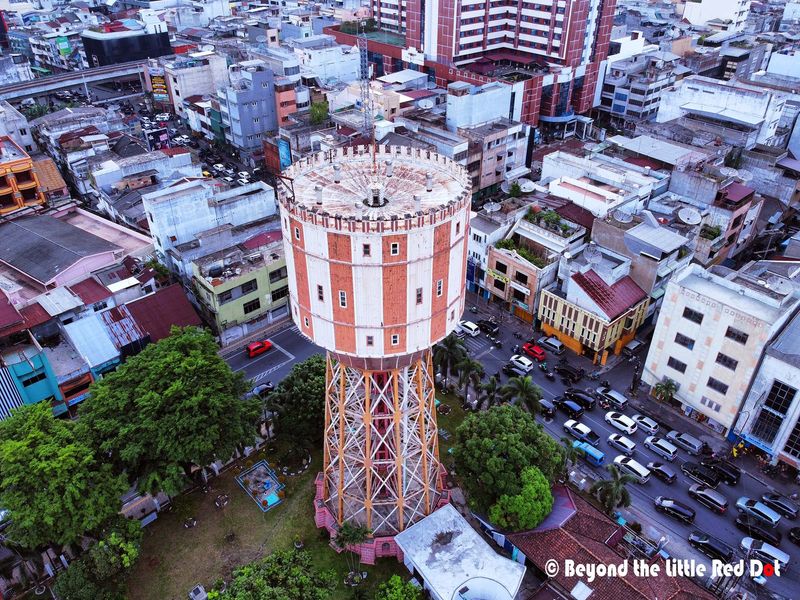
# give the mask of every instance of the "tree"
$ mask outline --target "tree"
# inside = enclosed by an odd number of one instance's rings
[[[377,590],[375,595],[374,600],[421,600],[422,594],[421,589],[409,582],[403,581],[399,575],[393,575],[390,579],[380,585]]]
[[[564,475],[566,479],[566,472],[570,466],[575,465],[582,455],[582,452],[574,446],[572,438],[566,437],[561,437],[560,440],[563,445],[564,461]]]
[[[89,568],[82,558],[70,564],[68,568],[57,576],[53,590],[60,600],[121,600],[125,596],[106,590],[91,577]]]
[[[336,586],[335,572],[331,571],[320,571],[316,569],[309,554],[305,551],[285,550],[275,552],[265,558],[235,570],[233,574],[233,578],[225,592],[211,591],[208,595],[209,600],[328,600]]]
[[[135,564],[139,556],[142,531],[140,523],[136,520],[128,520],[121,517],[106,533],[104,537],[91,547],[84,557],[91,572],[96,581],[101,582],[110,580],[126,574]]]
[[[502,495],[498,501],[489,509],[489,517],[492,522],[506,529],[517,531],[532,529],[541,523],[552,510],[553,498],[550,487],[550,483],[537,467],[528,467],[522,471],[520,476],[522,484],[520,493],[515,495]]]
[[[486,409],[499,403],[501,397],[500,392],[500,388],[498,380],[495,376],[491,376],[488,381],[480,386],[481,408]]]
[[[0,422],[0,506],[9,511],[12,520],[7,533],[9,539],[27,548],[54,543],[62,545],[75,542],[84,534],[94,532],[120,510],[120,498],[127,488],[125,478],[112,472],[112,466],[96,455],[90,447],[76,435],[74,422],[54,418],[48,402],[19,407],[6,419]]]
[[[347,550],[350,546],[355,547],[366,541],[371,532],[370,530],[363,526],[346,521],[340,527],[333,541],[336,546],[347,553],[346,558],[347,558],[349,571],[355,573],[359,572],[360,560],[360,553]]]
[[[323,436],[324,422],[326,379],[326,361],[324,355],[318,354],[296,364],[268,398],[270,407],[278,412],[278,427],[291,437],[298,440],[318,440]]]
[[[445,387],[449,386],[449,378],[452,369],[467,356],[467,350],[463,341],[454,334],[451,333],[435,346],[433,352],[433,362],[437,369],[445,375]]]
[[[459,372],[459,385],[463,387],[463,395],[465,404],[468,400],[470,384],[477,389],[485,372],[483,366],[479,361],[466,357],[456,365]]]
[[[91,396],[81,407],[78,424],[99,454],[107,457],[119,472],[125,471],[143,492],[176,494],[184,487],[195,466],[203,467],[218,459],[227,460],[239,448],[253,441],[256,423],[260,410],[258,400],[241,398],[249,387],[242,374],[233,372],[217,353],[218,348],[209,332],[190,327],[173,329],[170,336],[146,347],[141,353],[131,358],[116,371],[91,385]]]
[[[319,125],[325,122],[328,118],[328,114],[329,106],[327,102],[324,101],[320,102],[315,102],[310,105],[310,122],[314,125]]]
[[[627,488],[627,484],[634,482],[635,478],[630,475],[621,473],[617,467],[612,464],[607,467],[610,474],[610,478],[598,481],[593,484],[590,489],[590,493],[596,496],[607,513],[611,514],[615,508],[629,506],[631,501],[630,491]]]
[[[527,408],[531,414],[535,415],[540,412],[540,406],[539,402],[542,398],[542,391],[540,387],[534,384],[530,376],[512,377],[508,381],[501,389],[501,394],[504,400]]]
[[[522,192],[521,185],[520,187],[519,181],[514,180],[509,187],[509,196],[513,198],[517,198],[521,196]]]
[[[677,390],[677,384],[672,380],[668,378],[663,378],[660,382],[656,383],[653,388],[653,393],[657,400],[664,402],[670,402],[673,398]]]
[[[516,406],[503,405],[493,407],[483,413],[471,413],[456,430],[455,441],[452,452],[456,468],[471,505],[478,510],[485,511],[503,495],[515,496],[521,492],[520,474],[524,468],[537,466],[549,481],[554,481],[562,472],[563,455],[560,447],[529,414]]]

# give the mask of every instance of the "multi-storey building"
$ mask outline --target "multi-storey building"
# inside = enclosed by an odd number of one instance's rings
[[[184,100],[192,96],[215,95],[218,89],[225,87],[229,84],[226,58],[209,50],[162,58],[157,61],[151,59],[149,68],[145,70],[145,80],[147,89],[158,96],[159,104],[170,106],[181,118],[187,116]],[[168,101],[164,102],[164,88],[166,88]]]
[[[490,2],[471,0],[444,0],[426,3],[419,0],[372,0],[372,14],[382,34],[367,41],[371,59],[379,75],[413,65],[426,72],[442,87],[455,80],[480,84],[501,80],[514,84],[520,115],[512,117],[524,122],[562,135],[566,124],[574,121],[574,113],[585,113],[591,108],[599,69],[607,53],[616,4],[615,0],[575,0],[568,2],[553,0],[502,0]],[[351,29],[327,28],[342,44],[355,45],[355,31]]]
[[[45,204],[45,198],[40,186],[31,158],[22,148],[9,137],[0,137],[0,215],[5,215],[27,207],[39,206]]]
[[[703,25],[719,23],[720,28],[730,31],[743,31],[750,8],[750,0],[726,0],[722,1],[716,0],[688,0],[684,2],[683,19],[694,25]]]
[[[6,136],[10,138],[27,152],[33,152],[36,148],[28,119],[14,107],[4,100],[0,100],[0,137]]]
[[[150,31],[143,25],[126,19],[125,23],[117,21],[105,24],[99,27],[82,31],[81,36],[87,61],[90,67],[118,64],[130,61],[165,56],[173,53],[168,34],[166,30],[166,24],[162,23],[159,31]]]
[[[751,263],[738,272],[717,266],[707,270],[697,264],[691,264],[672,277],[668,284],[662,307],[644,367],[642,380],[652,386],[668,378],[679,386],[674,398],[688,415],[692,415],[718,432],[729,432],[733,426],[765,347],[800,305],[800,286],[797,281],[797,269],[784,263],[764,262]]]

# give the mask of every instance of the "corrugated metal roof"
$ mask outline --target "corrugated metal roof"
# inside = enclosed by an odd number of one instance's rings
[[[86,362],[93,368],[118,358],[120,354],[98,314],[93,314],[63,326],[71,343],[83,357]]]
[[[590,270],[583,273],[577,273],[572,276],[572,280],[579,285],[607,316],[609,320],[613,320],[638,303],[646,298],[646,294],[634,281],[630,276],[626,276],[610,286],[594,271]]]
[[[146,335],[139,326],[126,306],[122,306],[114,307],[100,313],[100,317],[116,347],[120,349],[144,339]]]
[[[58,287],[37,297],[37,301],[45,310],[51,316],[57,316],[64,313],[82,306],[83,304],[82,300],[65,287]]]

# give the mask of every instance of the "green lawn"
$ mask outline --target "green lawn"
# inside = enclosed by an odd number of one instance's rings
[[[235,472],[229,471],[213,481],[213,490],[207,494],[196,492],[178,499],[173,510],[161,515],[159,519],[146,528],[141,557],[128,583],[128,597],[132,600],[183,600],[192,586],[200,582],[209,588],[217,578],[228,579],[235,568],[269,554],[274,550],[291,547],[296,535],[302,539],[306,548],[313,556],[314,564],[323,569],[332,568],[339,574],[339,584],[332,600],[351,600],[354,591],[340,583],[347,572],[345,554],[338,554],[330,547],[327,533],[315,527],[313,516],[314,478],[320,468],[321,452],[316,452],[311,468],[304,474],[287,480],[286,495],[283,503],[264,514],[234,481]],[[393,574],[409,575],[402,564],[392,559],[379,561],[377,565],[363,567],[370,573],[363,587],[370,598],[375,587]],[[230,502],[224,509],[217,509],[213,501],[220,492],[230,494]],[[185,529],[182,523],[189,515],[197,518],[197,527]],[[274,454],[268,453],[264,456],[268,461],[281,454],[279,448]]]

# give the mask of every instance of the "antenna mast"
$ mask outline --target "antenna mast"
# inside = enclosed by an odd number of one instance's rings
[[[377,172],[377,159],[374,125],[374,111],[370,87],[369,61],[368,58],[368,45],[366,35],[367,21],[360,21],[360,25],[361,31],[357,38],[357,43],[360,56],[360,101],[363,112],[362,134],[366,137],[372,140],[373,166],[373,172]]]

